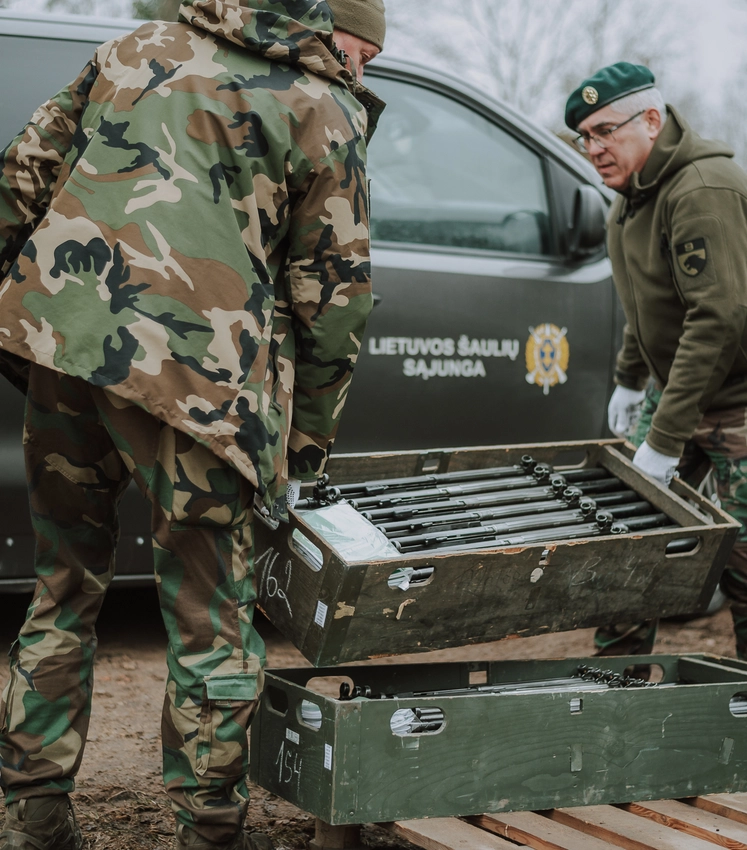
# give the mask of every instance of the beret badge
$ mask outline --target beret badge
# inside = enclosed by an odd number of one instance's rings
[[[592,86],[587,86],[583,88],[581,95],[583,100],[586,104],[593,105],[597,103],[599,99],[599,94],[596,88]]]

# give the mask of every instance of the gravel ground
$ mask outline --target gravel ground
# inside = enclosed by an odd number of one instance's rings
[[[153,588],[112,591],[99,620],[99,648],[95,670],[95,685],[90,737],[74,800],[86,841],[86,850],[150,850],[172,846],[173,823],[160,778],[160,712],[165,674],[165,634],[161,624]],[[420,655],[399,657],[391,661],[437,662],[463,660],[586,656],[592,654],[592,629],[490,644]],[[279,850],[305,850],[314,830],[314,820],[293,806],[254,786],[248,824],[271,835]],[[733,656],[733,636],[729,611],[722,610],[716,616],[683,623],[663,623],[655,651],[667,653],[701,651]],[[303,657],[263,619],[257,624],[267,643],[269,667],[309,666]],[[6,652],[23,618],[28,596],[0,596],[0,651]],[[365,846],[391,850],[411,850],[412,846],[371,825],[363,831]],[[0,684],[7,680],[7,667],[0,668]]]

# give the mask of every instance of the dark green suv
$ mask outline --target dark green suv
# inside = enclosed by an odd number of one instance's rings
[[[502,104],[455,79],[416,65],[382,58],[366,68],[366,82],[389,103],[370,148],[375,309],[370,320],[336,450],[359,451],[599,438],[605,435],[605,412],[621,318],[604,247],[603,221],[608,202],[591,167],[573,149]],[[6,145],[43,101],[75,77],[98,44],[137,26],[137,22],[74,17],[37,19],[0,11],[0,64],[3,82],[0,146]],[[4,381],[0,393],[4,412],[0,424],[0,590],[29,587],[33,544],[27,514],[21,438],[22,396]],[[147,512],[135,491],[126,496],[118,570],[119,580],[138,580],[151,572]]]

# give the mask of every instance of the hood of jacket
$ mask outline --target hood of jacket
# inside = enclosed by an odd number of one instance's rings
[[[694,132],[674,107],[667,105],[668,118],[641,172],[632,175],[628,190],[624,193],[634,207],[643,203],[656,192],[664,182],[683,167],[695,161],[715,157],[733,157],[735,152],[723,142],[704,139]]]
[[[193,26],[245,48],[268,59],[287,64],[299,66],[306,70],[339,82],[353,89],[353,77],[341,62],[342,57],[333,40],[333,17],[326,0],[210,0],[183,0],[178,17]]]

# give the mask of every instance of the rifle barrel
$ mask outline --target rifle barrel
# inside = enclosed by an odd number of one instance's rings
[[[359,509],[376,508],[397,503],[422,500],[427,498],[459,496],[483,492],[517,489],[524,487],[537,487],[552,474],[552,468],[546,465],[537,464],[532,475],[518,475],[511,477],[487,478],[486,480],[470,481],[463,484],[448,484],[432,487],[423,487],[419,489],[387,490],[380,495],[366,496],[352,499]],[[609,474],[602,468],[575,469],[561,474],[566,483],[584,482],[589,483],[604,479]]]
[[[593,691],[624,687],[668,688],[678,687],[680,683],[652,683],[632,678],[627,679],[610,671],[599,670],[600,675],[590,679],[578,674],[573,676],[547,679],[439,689],[427,691],[388,693],[374,691],[369,685],[354,686],[353,691],[341,689],[340,700],[345,701],[361,697],[374,700],[433,699],[456,696],[522,695],[530,693],[545,692],[550,693],[572,691]],[[431,721],[442,718],[443,711],[436,706],[426,707],[415,706],[401,711],[412,711],[419,720]],[[747,700],[742,713],[747,714]]]
[[[696,551],[700,542],[698,537],[687,537],[689,538],[676,539],[667,544],[666,551],[666,555],[685,554]]]
[[[444,487],[407,491],[397,494],[385,494],[381,497],[374,497],[351,500],[351,504],[360,511],[375,511],[384,509],[408,506],[415,503],[442,501],[455,497],[466,497],[491,493],[508,493],[501,501],[506,502],[526,496],[526,491],[545,493],[550,496],[557,496],[569,483],[564,476],[556,476],[549,490],[545,490],[546,484],[528,476],[470,483],[463,485],[449,485]],[[619,479],[613,478],[598,478],[593,480],[581,481],[572,485],[583,492],[602,492],[617,489],[621,486]]]
[[[380,508],[390,505],[438,499],[486,492],[519,489],[539,485],[534,477],[525,475],[502,479],[494,479],[457,485],[458,484],[398,492],[386,493],[380,496],[367,497],[353,500],[357,509]]]
[[[379,522],[374,524],[390,538],[402,536],[407,533],[424,533],[424,530],[436,526],[450,525],[455,527],[471,525],[514,516],[555,514],[569,509],[569,503],[563,499],[554,499],[535,502],[525,502],[494,507],[479,508],[474,510],[458,510],[458,505],[451,512],[430,514],[423,517],[389,522]],[[636,494],[632,491],[620,491],[624,498],[620,500],[617,493],[592,499],[596,507],[604,507],[614,516],[627,516],[640,513],[650,512],[653,508],[646,502],[635,502]],[[591,505],[586,513],[594,513]]]
[[[636,501],[628,503],[605,505],[605,510],[616,518],[624,518],[643,515],[654,514],[655,510],[651,504],[645,501]],[[595,500],[601,506],[600,500]],[[625,521],[627,525],[627,519]]]
[[[531,473],[537,463],[529,456],[525,455],[522,459],[521,463],[509,466],[456,471],[443,473],[429,473],[416,476],[376,480],[336,485],[342,496],[355,498],[354,493],[362,493],[370,497],[392,489],[422,488],[428,484],[436,485],[448,483],[516,476]]]
[[[415,516],[450,511],[455,508],[474,508],[496,506],[524,502],[536,502],[559,497],[556,487],[544,485],[503,491],[496,491],[465,496],[460,499],[433,499],[429,501],[407,503],[403,505],[390,505],[362,510],[363,515],[375,524],[381,520],[402,520]],[[614,495],[629,494],[635,499],[636,494],[628,490],[619,490],[624,486],[618,478],[605,478],[587,482],[580,482],[574,486],[579,490],[599,500],[597,493],[608,493],[615,490]],[[360,503],[355,504],[360,509]]]
[[[378,528],[388,536],[396,536],[401,532],[412,532],[444,523],[482,521],[492,519],[498,519],[526,513],[531,508],[531,512],[540,514],[567,509],[568,503],[560,499],[542,501],[476,509],[459,511],[455,510],[448,513],[438,513],[418,518],[387,522],[376,523]]]
[[[654,513],[646,516],[621,518],[621,522],[631,531],[638,530],[645,530],[650,528],[659,527],[670,524],[671,520],[663,513]]]
[[[664,513],[655,513],[649,502],[641,501],[609,508],[601,514],[596,512],[599,506],[595,500],[586,499],[576,508],[568,508],[548,513],[525,513],[498,524],[487,522],[483,519],[475,519],[476,512],[465,515],[471,518],[465,521],[463,515],[457,514],[452,515],[451,523],[435,529],[431,532],[422,532],[417,535],[405,532],[388,533],[387,537],[394,540],[395,544],[410,545],[421,542],[425,545],[431,545],[430,541],[435,536],[439,541],[446,536],[458,539],[470,539],[478,537],[484,532],[491,533],[512,533],[518,531],[560,527],[590,520],[596,514],[597,523],[606,512],[608,523],[619,517],[631,530],[659,526],[669,519]]]
[[[613,524],[610,529],[601,529],[597,523],[584,523],[582,524],[539,531],[533,531],[501,538],[497,537],[476,542],[470,542],[460,545],[453,545],[433,548],[434,553],[441,554],[517,546],[590,537],[597,537],[603,535],[624,533],[628,530],[622,524]]]
[[[441,530],[419,535],[404,535],[392,540],[400,551],[416,548],[437,546],[462,540],[489,539],[502,535],[509,535],[515,532],[555,528],[576,525],[588,520],[587,513],[578,509],[543,515],[527,515],[497,524],[486,524],[454,530]]]
[[[622,490],[617,492],[596,494],[592,496],[599,506],[604,506],[606,507],[617,504],[625,504],[634,501],[638,498],[638,494],[631,490]]]

